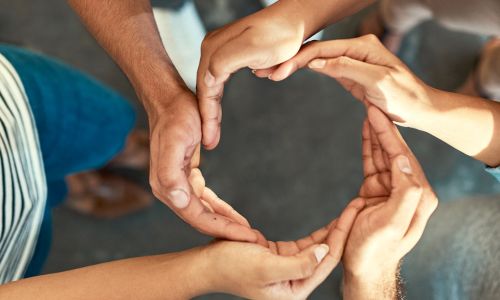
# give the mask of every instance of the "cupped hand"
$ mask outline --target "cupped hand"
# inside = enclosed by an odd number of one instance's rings
[[[367,35],[358,38],[309,43],[303,46],[297,55],[274,70],[271,79],[277,81],[285,79],[297,70],[307,66],[313,71],[327,75],[335,79],[357,99],[374,105],[383,111],[394,121],[402,125],[418,129],[426,114],[435,110],[432,100],[435,90],[427,85],[414,75],[403,62],[383,46],[375,35]],[[256,75],[261,75],[258,71]]]
[[[437,206],[437,198],[427,180],[419,163],[400,135],[397,129],[382,111],[372,105],[368,107],[368,117],[364,124],[363,131],[363,166],[365,178],[358,197],[364,200],[367,206],[364,210],[360,212],[354,224],[349,237],[343,259],[344,265],[347,272],[366,279],[380,278],[385,273],[394,274],[402,257],[408,253],[415,245],[422,235],[428,220]]]
[[[210,190],[205,189],[201,174],[197,169],[193,171],[199,164],[199,146],[201,138],[201,123],[195,96],[190,91],[185,91],[178,94],[170,101],[165,104],[158,104],[154,107],[147,109],[149,118],[151,151],[150,176],[150,182],[154,195],[172,209],[182,219],[201,232],[214,237],[225,238],[233,240],[254,242],[258,239],[255,231],[251,230],[247,221],[226,203],[219,199]],[[203,189],[199,186],[203,182]]]
[[[298,1],[281,1],[276,4],[221,28],[208,34],[202,44],[200,65],[198,70],[197,87],[197,93],[202,120],[203,144],[208,150],[216,147],[220,139],[220,125],[222,117],[221,100],[223,94],[224,84],[230,75],[243,68],[260,69],[270,68],[287,60],[294,56],[300,48],[305,38],[305,27],[299,7],[297,7]]]
[[[224,292],[251,299],[284,299],[288,300],[299,299],[306,299],[315,288],[324,281],[340,261],[346,241],[357,214],[364,206],[364,201],[360,199],[351,203],[343,212],[339,218],[305,238],[290,242],[268,242],[257,244],[223,241],[215,242],[204,249],[204,261],[208,262],[207,272],[210,274],[204,277],[208,280],[212,291]]]

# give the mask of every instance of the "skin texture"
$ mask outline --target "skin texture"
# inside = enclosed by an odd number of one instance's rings
[[[274,71],[272,79],[277,80],[285,79],[298,69],[307,66],[312,70],[334,78],[356,98],[376,106],[401,125],[410,127],[424,131],[442,140],[458,150],[493,167],[500,165],[500,140],[495,138],[500,131],[500,103],[480,98],[441,91],[428,86],[415,76],[402,62],[383,46],[374,35],[367,35],[359,38],[311,43],[303,47],[295,57],[284,63]]]
[[[208,235],[235,240],[254,242],[257,237],[246,225],[239,222],[239,215],[222,215],[217,210],[209,211],[193,192],[188,180],[193,160],[199,160],[197,148],[201,141],[203,124],[203,144],[209,149],[215,148],[220,138],[220,123],[222,115],[220,104],[223,90],[223,83],[233,72],[242,67],[269,68],[291,58],[299,49],[304,39],[325,26],[368,5],[373,1],[347,0],[282,0],[272,6],[208,35],[203,44],[198,86],[199,108],[196,97],[186,86],[175,69],[162,44],[153,16],[149,0],[67,0],[90,32],[126,74],[145,108],[149,120],[151,149],[150,182],[154,195],[171,208],[178,216],[198,230]],[[208,69],[218,77],[208,77]],[[220,66],[230,66],[229,70]]]
[[[256,242],[257,236],[234,210],[229,214],[216,208],[209,208],[196,196],[188,180],[192,168],[199,165],[199,146],[201,139],[201,123],[196,96],[187,89],[171,62],[161,42],[153,16],[149,0],[102,1],[98,0],[68,0],[70,4],[96,39],[118,64],[128,77],[145,108],[149,118],[151,159],[150,166],[150,182],[154,195],[167,205],[180,217],[199,231],[212,236],[228,238],[234,240]]]
[[[275,242],[268,241],[258,232],[259,244],[228,241],[217,241],[205,246],[170,254],[122,260],[54,274],[35,277],[0,286],[0,299],[166,299],[186,299],[212,292],[223,292],[253,299],[305,299],[327,277],[340,261],[348,235],[358,213],[365,206],[362,200],[352,201],[339,218],[308,236],[297,241]],[[190,182],[198,196],[208,205],[230,213],[231,208],[204,185],[204,180],[200,171],[194,168],[190,178]]]
[[[374,1],[344,0],[281,0],[275,4],[258,12],[212,32],[207,35],[203,42],[197,82],[197,93],[202,120],[203,138],[203,144],[208,150],[216,147],[220,139],[220,125],[222,118],[221,100],[225,83],[233,73],[243,68],[250,68],[264,76],[270,75],[276,66],[294,56],[299,50],[304,40],[326,26],[346,16],[353,14]]]
[[[358,215],[349,236],[343,259],[344,267],[344,298],[349,299],[397,299],[400,295],[397,279],[400,261],[416,244],[422,235],[428,220],[437,207],[438,201],[417,160],[402,138],[397,129],[387,117],[377,107],[369,106],[367,119],[363,127],[363,158],[364,180],[359,193],[359,198],[365,202],[366,206]]]

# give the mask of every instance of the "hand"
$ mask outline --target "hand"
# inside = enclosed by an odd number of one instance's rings
[[[256,244],[223,241],[212,244],[206,247],[203,261],[208,263],[206,276],[201,276],[207,280],[210,291],[224,292],[252,299],[306,299],[311,292],[326,278],[340,261],[346,240],[357,214],[365,204],[361,199],[353,202],[347,207],[339,218],[323,228],[300,240],[293,242],[267,242],[267,248]]]
[[[174,101],[148,108],[151,144],[151,157],[150,182],[154,195],[171,208],[177,215],[200,231],[211,236],[225,238],[233,240],[255,242],[258,236],[250,229],[247,221],[226,203],[219,199],[210,191],[204,193],[204,182],[200,180],[201,174],[198,170],[193,173],[191,169],[199,167],[199,144],[201,139],[200,120],[196,100],[192,92],[186,91],[178,94],[174,97]],[[189,177],[192,181],[197,182],[194,187]],[[203,189],[198,185],[203,182]]]
[[[368,109],[368,119],[364,122],[363,133],[363,162],[365,178],[361,188],[359,197],[364,200],[367,206],[364,210],[360,212],[354,224],[349,237],[343,259],[346,275],[346,286],[352,281],[361,281],[371,283],[376,286],[385,281],[390,282],[391,277],[394,283],[400,260],[414,247],[422,235],[427,222],[437,205],[437,199],[422,170],[417,160],[400,135],[396,128],[384,114],[377,108],[371,105]],[[357,286],[355,290],[361,290]]]
[[[304,9],[300,1],[281,1],[269,7],[208,34],[202,44],[201,57],[198,73],[197,86],[197,92],[202,120],[203,144],[208,150],[216,147],[220,139],[220,125],[222,116],[221,101],[223,93],[224,83],[232,73],[246,67],[253,69],[263,69],[272,67],[289,59],[295,55],[300,48],[309,31],[306,23]]]
[[[425,120],[424,115],[436,110],[430,99],[436,99],[433,95],[436,91],[417,78],[400,60],[384,47],[375,35],[367,35],[359,38],[340,40],[335,40],[323,42],[312,42],[304,46],[296,56],[279,66],[272,75],[272,79],[277,81],[285,79],[298,69],[307,66],[313,71],[327,75],[334,78],[348,91],[359,100],[373,104],[386,113],[394,121],[401,125],[420,129],[421,122]],[[261,75],[258,71],[255,75]]]

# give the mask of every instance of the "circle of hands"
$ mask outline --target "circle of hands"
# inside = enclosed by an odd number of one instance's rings
[[[399,133],[393,122],[406,126],[412,123],[410,111],[425,108],[429,91],[398,58],[393,55],[372,35],[353,39],[303,44],[304,36],[294,29],[293,21],[274,18],[274,22],[259,22],[259,14],[270,13],[271,9],[250,16],[209,34],[202,45],[202,56],[198,72],[197,96],[188,91],[179,94],[176,100],[149,113],[151,133],[151,162],[150,181],[154,194],[184,220],[202,233],[221,239],[208,246],[206,253],[211,256],[211,260],[230,267],[218,269],[218,275],[225,284],[215,287],[217,291],[233,293],[249,298],[268,299],[304,299],[343,261],[345,274],[356,276],[377,277],[396,273],[400,261],[415,245],[422,235],[427,221],[437,206],[437,199],[418,161]],[[220,125],[222,118],[221,101],[224,85],[231,74],[245,67],[253,69],[255,75],[277,81],[285,79],[298,69],[306,67],[335,79],[367,107],[367,114],[362,133],[362,156],[364,176],[357,198],[351,201],[339,216],[324,227],[297,241],[279,242],[267,241],[261,233],[251,227],[248,221],[207,187],[199,168],[199,144],[210,150],[216,147],[220,138]],[[277,36],[268,37],[267,32],[278,32]],[[268,26],[277,26],[280,30],[270,30]]]

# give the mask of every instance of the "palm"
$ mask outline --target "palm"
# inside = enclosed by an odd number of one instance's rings
[[[363,160],[363,166],[364,180],[359,192],[359,196],[367,201],[367,205],[371,202],[378,202],[383,199],[387,199],[390,195],[392,186],[391,179],[391,167],[389,158],[387,153],[381,146],[375,134],[370,128],[368,121],[365,121],[363,127],[363,134],[362,132],[363,144],[362,152]]]

